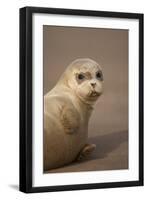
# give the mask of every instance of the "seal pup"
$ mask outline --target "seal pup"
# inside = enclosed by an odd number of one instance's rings
[[[70,64],[60,78],[55,87],[44,96],[44,145],[43,153],[44,171],[63,166],[70,163],[75,160],[79,160],[93,152],[97,145],[87,143],[88,137],[88,122],[92,112],[94,104],[98,98],[102,93],[103,77],[102,70],[98,63],[91,59],[87,58],[80,58],[82,59],[77,59]]]

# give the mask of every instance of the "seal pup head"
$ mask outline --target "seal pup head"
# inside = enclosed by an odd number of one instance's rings
[[[77,59],[70,64],[65,71],[61,77],[59,81],[60,85],[61,83],[65,86],[70,88],[79,99],[85,103],[92,104],[96,101],[101,94],[102,94],[103,76],[102,70],[99,64],[93,60],[88,58],[80,58],[82,59]]]

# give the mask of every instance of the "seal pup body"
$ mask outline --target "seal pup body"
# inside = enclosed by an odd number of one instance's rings
[[[95,148],[95,144],[87,144],[88,136],[88,122],[92,112],[93,106],[97,99],[102,93],[102,80],[103,82],[102,72],[100,66],[94,61],[85,57],[84,59],[78,59],[71,63],[67,68],[63,74],[54,88],[44,96],[44,171],[62,166],[70,163],[75,160],[80,160],[87,155],[92,152]]]

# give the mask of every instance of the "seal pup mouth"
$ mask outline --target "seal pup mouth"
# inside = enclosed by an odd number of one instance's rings
[[[96,97],[100,96],[100,93],[94,90],[90,92],[88,96],[91,97]]]

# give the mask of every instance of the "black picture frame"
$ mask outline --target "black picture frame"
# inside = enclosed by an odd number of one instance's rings
[[[20,177],[20,185],[19,187],[20,191],[28,193],[41,192],[48,192],[59,191],[91,189],[104,188],[124,187],[135,186],[143,186],[143,14],[135,13],[106,12],[104,11],[79,10],[65,9],[53,8],[31,7],[25,7],[20,9]],[[138,19],[139,21],[139,83],[139,180],[135,181],[120,182],[96,183],[72,185],[57,186],[33,187],[32,184],[32,122],[32,61],[32,15],[35,13],[45,13],[66,15],[79,16],[84,16],[107,17],[115,18]]]

